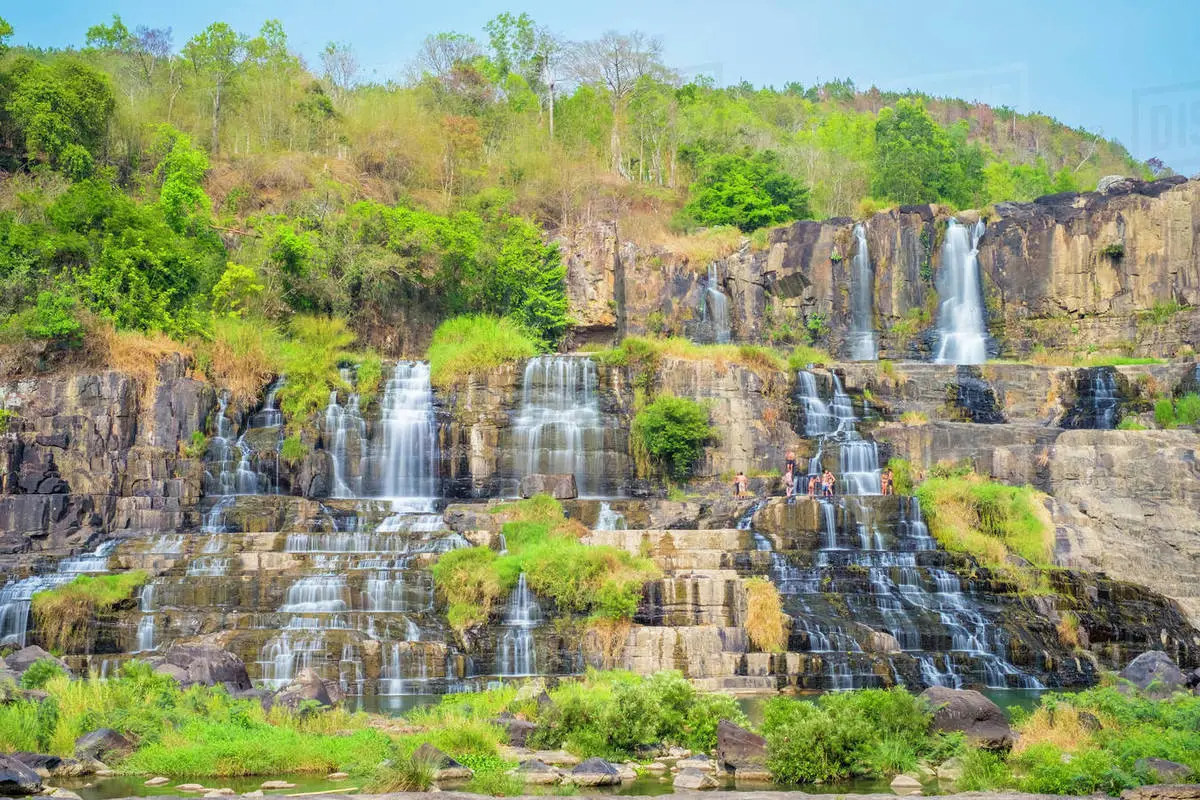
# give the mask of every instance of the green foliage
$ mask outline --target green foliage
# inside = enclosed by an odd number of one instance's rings
[[[1146,426],[1142,424],[1134,417],[1130,416],[1127,416],[1122,418],[1115,428],[1119,430],[1131,430],[1135,431],[1140,430],[1146,430]]]
[[[287,381],[279,392],[280,407],[292,426],[301,425],[313,414],[328,403],[331,391],[348,389],[339,372],[339,366],[352,358],[348,350],[355,340],[355,336],[342,318],[298,315],[292,319],[289,330],[290,339],[283,344],[281,352],[281,372],[287,375]]]
[[[409,755],[404,757],[393,759],[378,766],[364,787],[365,791],[380,794],[403,792],[424,792],[429,790],[434,784],[438,766],[434,761],[413,755]]]
[[[509,319],[478,315],[457,317],[444,321],[435,331],[425,357],[430,362],[431,380],[436,387],[445,388],[473,372],[491,369],[503,364],[537,355],[538,345]]]
[[[709,226],[732,225],[745,232],[809,216],[808,191],[801,182],[783,170],[778,154],[768,149],[749,155],[720,155],[701,161],[699,176],[691,189],[691,198],[683,209],[683,214],[698,225]]]
[[[813,703],[781,697],[772,699],[767,703],[762,731],[768,742],[768,767],[776,781],[804,783],[848,778],[853,775],[887,776],[915,764],[918,758],[939,745],[929,732],[931,713],[923,700],[901,689],[826,694]]]
[[[76,343],[82,338],[84,329],[76,316],[76,299],[61,292],[42,291],[38,294],[35,307],[32,314],[26,319],[24,329],[27,335],[32,338],[58,341],[68,343]]]
[[[19,684],[22,689],[42,690],[51,679],[61,676],[67,676],[66,672],[54,658],[41,658],[29,666],[21,676]]]
[[[200,429],[192,432],[189,443],[185,446],[184,451],[185,456],[189,458],[202,458],[207,449],[208,445],[208,438]]]
[[[1165,302],[1157,301],[1148,309],[1139,313],[1139,318],[1156,325],[1160,325],[1166,322],[1186,307],[1174,300]]]
[[[263,292],[264,286],[254,268],[228,261],[224,272],[211,291],[211,305],[214,313],[240,317],[247,305]]]
[[[0,434],[7,433],[18,418],[17,413],[10,409],[0,408]]]
[[[382,362],[378,355],[371,353],[361,357],[357,362],[355,369],[355,387],[360,399],[360,405],[364,408],[372,405],[378,398],[380,389],[382,385],[383,373]]]
[[[920,100],[911,101],[900,99],[894,107],[881,109],[875,129],[876,147],[871,185],[871,196],[888,198],[902,204],[945,202],[966,208],[977,199],[983,186],[984,156],[980,146],[967,143],[966,129],[957,124],[948,131],[934,121]]]
[[[307,456],[310,451],[308,446],[304,443],[300,436],[294,434],[285,438],[282,443],[280,449],[280,458],[285,461],[295,464],[301,461]]]
[[[87,177],[92,159],[100,150],[115,104],[111,84],[107,75],[73,58],[60,58],[46,64],[29,56],[19,56],[8,70],[9,91],[5,108],[23,139],[24,148],[31,159],[44,161],[57,168],[65,168],[75,179]],[[89,167],[80,173],[84,162]]]
[[[202,187],[205,175],[209,168],[208,156],[192,144],[191,138],[168,125],[161,125],[157,134],[156,149],[163,154],[154,172],[154,177],[161,185],[159,200],[167,224],[177,232],[182,233],[195,215],[201,212],[206,214],[211,204]]]
[[[1120,261],[1125,255],[1124,245],[1120,243],[1111,243],[1101,248],[1101,255],[1115,261]]]
[[[80,575],[70,582],[54,588],[34,593],[31,603],[31,611],[42,637],[51,649],[63,652],[80,652],[89,646],[94,637],[97,616],[113,611],[121,602],[128,601],[136,590],[146,583],[147,573],[142,569],[127,572],[93,576]]]
[[[1192,392],[1184,395],[1175,401],[1175,421],[1180,425],[1189,426],[1196,425],[1200,420],[1200,394]]]
[[[1003,754],[977,748],[968,748],[961,754],[963,775],[956,783],[957,788],[963,791],[993,791],[1012,787],[1015,782]]]
[[[663,395],[639,411],[633,420],[632,433],[638,447],[644,449],[666,475],[675,480],[684,480],[689,477],[706,444],[714,435],[707,409],[692,399]]]
[[[1170,429],[1176,427],[1175,407],[1173,401],[1169,398],[1161,398],[1154,404],[1154,416],[1156,424],[1161,428]]]
[[[911,463],[906,459],[892,456],[887,463],[887,468],[893,472],[893,482],[895,493],[899,495],[911,495],[914,487]]]

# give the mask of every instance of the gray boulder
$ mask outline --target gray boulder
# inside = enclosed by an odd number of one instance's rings
[[[589,758],[577,765],[570,773],[571,782],[580,786],[598,786],[617,785],[621,782],[620,773],[612,764],[601,758]]]
[[[717,729],[717,760],[735,769],[740,767],[759,766],[765,764],[767,756],[767,744],[765,738],[726,720],[720,720]]]
[[[1160,758],[1149,757],[1136,760],[1133,766],[1135,772],[1150,775],[1156,783],[1181,783],[1190,779],[1193,774],[1192,768],[1187,765]]]
[[[337,682],[324,679],[313,669],[307,668],[301,670],[295,679],[274,696],[273,702],[294,711],[307,701],[313,701],[322,706],[329,707],[337,704],[342,698],[341,688]]]
[[[8,670],[15,674],[19,677],[33,664],[42,659],[53,661],[69,674],[70,670],[65,661],[52,655],[41,647],[30,645],[14,652],[4,658],[4,662]]]
[[[1134,185],[1131,179],[1121,175],[1108,175],[1100,178],[1097,184],[1097,192],[1103,194],[1107,194],[1115,190],[1124,190],[1128,191]]]
[[[106,762],[110,759],[120,759],[132,753],[135,747],[133,742],[120,733],[110,728],[101,728],[85,734],[75,740],[75,758],[85,761],[90,760]]]
[[[573,474],[531,474],[523,477],[520,482],[519,491],[521,497],[528,498],[538,494],[548,494],[557,499],[575,499],[578,495],[577,485]]]
[[[1135,658],[1119,673],[1119,677],[1127,681],[1151,699],[1166,699],[1177,691],[1187,690],[1186,677],[1171,658],[1163,651],[1148,651]]]
[[[515,775],[521,779],[527,784],[534,785],[551,785],[558,784],[562,779],[562,775],[559,770],[538,759],[530,759],[519,764],[515,771]]]
[[[193,644],[174,644],[161,656],[149,660],[156,671],[173,677],[185,688],[194,685],[212,686],[221,684],[232,692],[248,691],[253,688],[244,663],[238,656],[213,644],[197,643]]]
[[[0,755],[0,795],[7,796],[23,796],[37,794],[42,791],[42,778],[37,772],[19,761],[7,755]]]
[[[537,729],[537,724],[518,718],[510,712],[503,712],[492,722],[506,731],[509,745],[515,747],[525,747],[529,736]]]
[[[704,790],[715,789],[720,785],[717,779],[710,774],[694,768],[684,768],[674,778],[673,785],[675,789],[694,790]]]
[[[977,691],[971,690],[959,690],[935,686],[927,689],[921,694],[934,710],[933,725],[934,730],[963,732],[969,741],[984,748],[999,749],[1010,747],[1014,740],[1013,732],[1003,711],[993,702]]]

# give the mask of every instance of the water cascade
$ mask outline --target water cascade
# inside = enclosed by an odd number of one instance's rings
[[[838,493],[860,495],[880,493],[880,470],[877,445],[873,440],[863,438],[856,428],[857,420],[850,397],[845,392],[838,374],[830,372],[832,391],[829,400],[823,399],[818,388],[816,374],[803,369],[798,373],[796,399],[803,413],[803,427],[806,437],[819,439],[817,454],[810,460],[808,475],[820,474],[823,469],[824,452],[831,444],[838,448],[840,480],[838,486]]]
[[[362,481],[367,452],[367,440],[366,423],[359,410],[359,394],[353,390],[349,392],[344,407],[339,401],[339,391],[332,390],[325,410],[323,434],[330,465],[330,495],[335,498],[350,498],[362,496]],[[351,385],[354,380],[354,371],[344,367],[340,371],[343,382]]]
[[[386,386],[382,401],[382,415],[383,455],[381,496],[391,498],[430,498],[436,496],[436,432],[429,364],[424,362],[399,362]]]
[[[1061,424],[1067,428],[1089,428],[1109,430],[1115,428],[1117,422],[1120,399],[1117,386],[1115,372],[1111,367],[1094,367],[1086,370],[1085,375],[1077,380],[1077,401],[1064,417]]]
[[[979,364],[987,361],[987,334],[978,258],[979,243],[986,229],[982,219],[969,230],[952,217],[947,225],[937,282],[940,304],[937,317],[937,330],[938,344],[935,361],[944,364]]]
[[[536,657],[533,632],[541,620],[541,610],[527,584],[525,574],[521,573],[516,587],[510,595],[506,607],[496,653],[498,674],[502,676],[527,676],[536,674]]]
[[[731,332],[729,302],[727,295],[722,291],[715,262],[710,263],[703,293],[701,299],[701,319],[711,327],[711,336],[713,341],[717,343],[727,343],[731,341]]]
[[[31,601],[34,594],[57,587],[74,580],[80,574],[108,573],[108,560],[116,546],[117,541],[106,541],[89,553],[61,559],[55,572],[11,581],[0,588],[0,644],[15,644],[24,648],[28,632]]]
[[[595,526],[595,530],[602,531],[626,530],[625,518],[621,513],[614,511],[609,503],[602,501],[599,506],[599,510]]]
[[[566,356],[542,356],[529,360],[524,371],[521,402],[513,421],[513,456],[517,477],[536,473],[555,474],[574,474],[579,494],[585,496],[620,494],[624,478],[620,465],[609,465],[609,459],[620,456],[615,448],[606,447],[606,439],[617,423],[601,413],[598,376],[595,363],[590,358]]]
[[[853,231],[856,244],[855,254],[851,262],[851,328],[848,337],[850,359],[856,361],[871,361],[877,359],[877,349],[874,322],[873,294],[874,290],[874,274],[870,259],[865,226],[861,224],[856,224]]]

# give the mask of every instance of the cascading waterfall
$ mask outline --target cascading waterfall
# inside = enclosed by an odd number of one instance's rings
[[[941,257],[941,267],[938,273],[937,286],[940,299],[937,321],[938,346],[935,362],[945,364],[979,364],[987,361],[987,335],[978,259],[978,247],[986,227],[981,219],[970,231],[952,217],[948,222]]]
[[[871,361],[877,359],[877,349],[874,322],[873,296],[874,290],[874,275],[870,259],[865,226],[861,224],[856,224],[853,231],[856,243],[856,249],[851,264],[851,328],[848,338],[850,359],[856,361]]]
[[[816,377],[811,371],[803,370],[798,373],[796,398],[804,413],[804,432],[807,437],[818,438],[818,452],[809,462],[808,475],[820,474],[823,469],[824,451],[831,442],[839,448],[840,493],[859,495],[880,494],[880,470],[877,445],[873,440],[865,439],[858,433],[852,401],[846,393],[837,374],[831,372],[832,392],[829,402],[823,399],[819,391]],[[806,487],[801,486],[802,494]]]
[[[731,341],[731,330],[728,298],[721,289],[717,268],[715,263],[710,263],[704,290],[701,300],[701,319],[710,325],[712,338],[717,343],[727,343]]]
[[[514,453],[518,474],[522,476],[537,473],[574,475],[581,496],[604,495],[606,487],[605,450],[605,427],[599,404],[598,377],[595,363],[589,358],[565,356],[542,356],[529,360],[524,371],[521,404],[513,421]]]
[[[518,583],[508,599],[496,651],[498,675],[507,677],[536,675],[536,652],[533,632],[541,620],[541,610],[527,584],[523,571],[518,578]]]
[[[602,501],[599,506],[599,510],[596,523],[594,529],[598,531],[608,531],[625,530],[626,528],[624,516],[612,509],[611,505],[607,502]]]
[[[335,498],[351,498],[362,496],[363,465],[367,455],[366,423],[359,408],[359,394],[355,391],[349,391],[345,406],[339,404],[339,391],[333,390],[330,394],[324,417],[324,434],[330,465],[331,496]],[[343,367],[340,371],[343,382],[353,385],[354,371]]]
[[[138,652],[153,650],[156,645],[156,618],[154,614],[154,594],[155,584],[151,582],[143,586],[139,599],[139,610],[142,614],[138,627],[136,648]]]
[[[1103,368],[1093,369],[1092,384],[1092,409],[1096,428],[1103,429],[1114,429],[1116,422],[1116,416],[1119,399],[1114,375],[1111,370]]]
[[[405,499],[418,498],[427,499],[436,496],[436,432],[429,364],[424,362],[398,362],[386,386],[382,401],[383,462],[381,495],[388,498]]]

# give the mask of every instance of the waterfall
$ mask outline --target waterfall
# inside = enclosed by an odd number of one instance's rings
[[[508,599],[497,649],[497,673],[502,676],[526,676],[536,674],[536,653],[533,630],[541,622],[541,610],[527,584],[525,574],[521,573],[516,587]]]
[[[817,454],[809,462],[808,475],[820,474],[823,470],[822,463],[826,446],[832,442],[838,446],[840,481],[838,492],[845,494],[859,495],[880,493],[880,469],[877,445],[873,440],[864,439],[856,428],[857,421],[852,402],[836,373],[831,373],[832,393],[828,402],[821,397],[815,376],[811,371],[803,370],[798,373],[796,397],[804,415],[803,426],[806,437],[819,439]],[[802,485],[801,494],[808,488]]]
[[[331,496],[335,498],[351,498],[361,496],[363,467],[366,456],[366,423],[360,412],[358,392],[349,392],[345,407],[340,404],[337,390],[332,390],[326,408],[324,422],[324,433],[330,464]],[[343,367],[340,372],[344,382],[351,383],[354,376],[352,370]],[[352,457],[357,464],[351,463]]]
[[[139,610],[142,614],[137,630],[136,651],[141,652],[155,649],[156,627],[156,619],[153,613],[154,609],[154,583],[147,583],[142,589],[139,599]]]
[[[599,511],[594,529],[598,531],[613,531],[626,529],[625,520],[623,515],[613,510],[608,502],[601,502],[599,506]]]
[[[33,595],[39,592],[54,588],[73,581],[79,574],[108,573],[108,560],[118,544],[114,539],[101,544],[92,552],[62,559],[59,563],[56,572],[10,581],[0,588],[0,644],[14,644],[25,647],[29,626],[30,608]]]
[[[1096,367],[1093,371],[1092,380],[1092,410],[1096,428],[1103,429],[1114,429],[1116,413],[1119,400],[1114,374],[1110,369]]]
[[[987,361],[987,335],[978,259],[978,247],[985,230],[983,220],[978,221],[970,232],[952,217],[948,222],[937,281],[940,302],[937,321],[938,348],[935,362],[946,364],[978,364]]]
[[[717,343],[727,343],[731,341],[731,329],[728,297],[721,290],[715,261],[709,265],[707,278],[701,300],[701,319],[710,324],[711,328],[713,341]]]
[[[520,407],[513,421],[515,459],[519,476],[539,473],[554,474],[574,474],[580,496],[603,495],[606,486],[605,453],[605,428],[599,405],[598,378],[595,364],[591,359],[565,356],[540,356],[529,361],[525,367]]]
[[[260,667],[262,677],[261,682],[270,688],[279,689],[291,682],[300,670],[313,667],[325,654],[325,641],[323,633],[297,633],[286,629],[277,635],[268,640],[258,663]]]
[[[856,251],[851,263],[851,330],[848,337],[850,359],[856,361],[871,361],[877,358],[876,337],[874,327],[874,310],[873,306],[874,276],[869,254],[868,243],[864,224],[856,224],[853,231],[856,243]]]
[[[279,608],[281,612],[306,613],[334,613],[349,610],[348,591],[345,576],[307,576],[299,579],[289,587],[285,604]]]
[[[382,496],[392,498],[431,498],[436,496],[436,432],[429,364],[421,362],[398,362],[386,386],[382,401],[383,457]]]
[[[378,694],[386,696],[398,696],[416,694],[422,689],[427,689],[430,678],[428,658],[425,649],[419,645],[416,639],[403,642],[393,642],[383,648],[381,672],[378,689]]]

